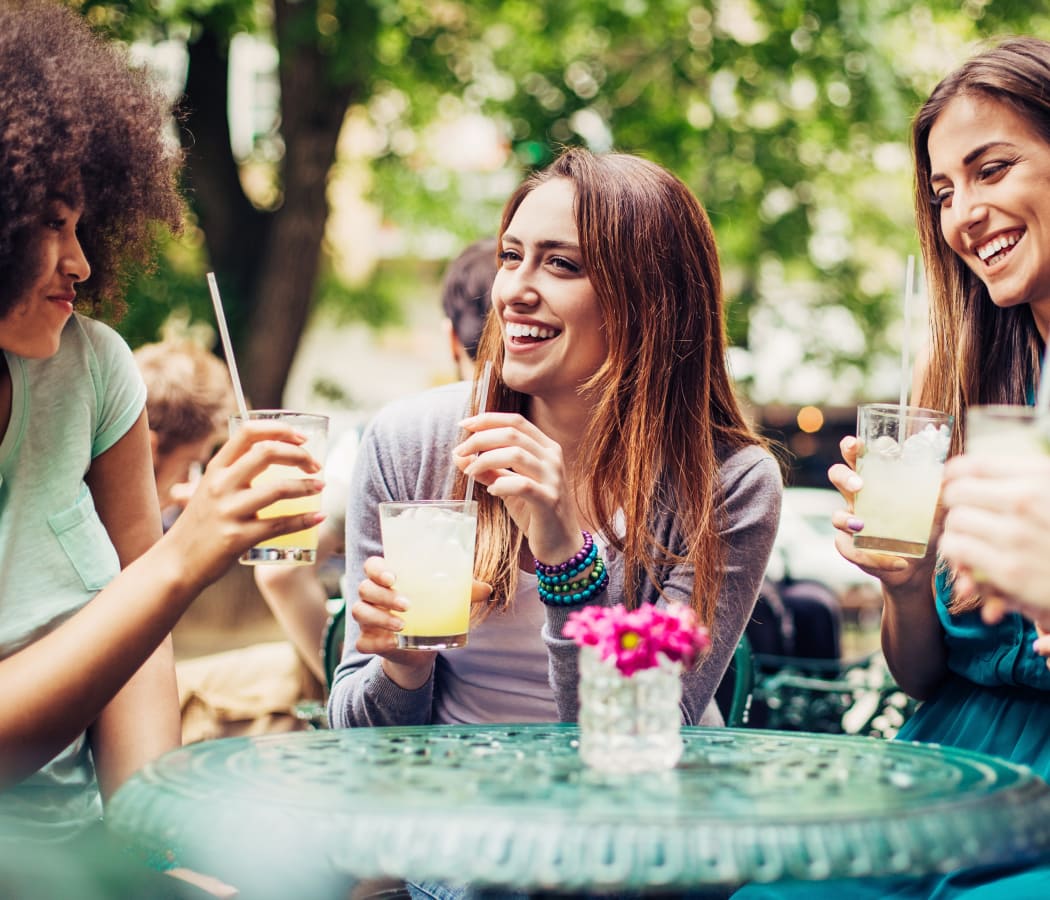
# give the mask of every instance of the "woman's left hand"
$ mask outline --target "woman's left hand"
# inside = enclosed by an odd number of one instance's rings
[[[467,418],[461,424],[469,433],[468,437],[452,451],[455,465],[468,476],[472,476],[492,494],[503,501],[510,515],[527,539],[533,556],[545,562],[556,563],[572,557],[581,547],[580,529],[566,473],[561,446],[520,414],[489,412]]]

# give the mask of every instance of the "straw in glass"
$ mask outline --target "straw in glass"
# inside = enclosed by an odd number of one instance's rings
[[[905,281],[903,296],[903,336],[901,346],[901,378],[899,403],[902,428],[907,406],[910,377],[909,364],[909,346],[910,314],[915,273],[915,256],[910,254],[907,258]]]
[[[475,415],[479,415],[485,412],[492,367],[491,360],[484,362],[482,375],[477,385],[474,398],[476,410]],[[468,512],[473,493],[475,480],[473,476],[468,476],[464,499],[464,512]]]
[[[208,272],[206,277],[214,307],[221,339],[235,394],[237,405],[243,422],[248,422],[248,412],[239,376],[226,320],[214,272]]]

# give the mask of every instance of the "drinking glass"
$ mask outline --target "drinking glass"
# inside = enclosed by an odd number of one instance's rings
[[[396,579],[394,589],[409,601],[411,609],[395,613],[404,621],[404,627],[397,635],[398,647],[405,649],[449,649],[466,646],[469,627],[471,593],[473,578],[477,513],[477,501],[447,500],[383,502],[379,504],[380,520],[384,557]]]
[[[1002,457],[1018,456],[1044,456],[1050,454],[1050,417],[1038,413],[1035,407],[1020,405],[977,405],[969,408],[966,413],[965,453],[973,455]]]
[[[271,564],[306,565],[316,563],[319,526],[309,528],[267,540],[249,549],[238,559],[244,565]],[[317,460],[324,461],[328,429],[328,416],[282,410],[251,410],[248,414],[249,420],[276,420],[284,422],[306,437],[305,449]],[[321,502],[320,493],[304,497],[278,500],[258,512],[259,519],[319,511]],[[272,464],[253,480],[253,485],[286,479],[316,477],[295,466]],[[241,415],[232,415],[229,420],[232,435],[243,422]]]
[[[925,555],[941,486],[943,466],[950,444],[953,415],[931,409],[884,404],[863,404],[858,407],[857,437],[860,444],[856,470],[865,483],[855,499],[854,513],[864,524],[863,530],[853,536],[857,548],[907,557],[921,558]]]

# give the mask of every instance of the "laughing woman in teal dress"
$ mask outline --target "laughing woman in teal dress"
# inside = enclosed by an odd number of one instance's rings
[[[920,405],[949,411],[956,416],[955,452],[962,446],[966,409],[973,404],[1030,402],[1050,321],[1050,43],[1022,37],[1008,41],[971,59],[937,86],[916,117],[913,128],[917,222],[929,286],[931,331],[929,351],[917,371],[913,394]],[[864,526],[849,510],[835,515],[838,550],[848,559],[881,579],[885,598],[881,640],[889,667],[903,690],[924,702],[898,735],[900,739],[931,742],[989,753],[1030,767],[1042,777],[1050,779],[1050,669],[1032,649],[1036,626],[1017,612],[983,616],[972,578],[956,574],[933,549],[920,561],[855,550],[850,537]],[[945,898],[1025,900],[1050,897],[1050,859],[1023,861],[922,878],[873,879],[747,886],[737,898]],[[858,442],[850,436],[842,442],[844,461],[828,473],[851,509],[862,479],[853,471]],[[967,463],[952,463],[961,473]]]

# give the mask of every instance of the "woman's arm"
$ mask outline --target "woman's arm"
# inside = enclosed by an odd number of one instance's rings
[[[753,610],[775,538],[780,512],[782,482],[776,462],[758,447],[745,449],[725,462],[721,474],[725,517],[721,537],[726,550],[723,584],[716,606],[712,646],[695,668],[683,674],[682,716],[686,724],[723,724],[712,701]],[[561,634],[570,609],[549,606],[543,636],[549,652],[551,682],[562,721],[575,721],[578,715],[577,688],[577,647]],[[672,568],[661,586],[668,601],[691,604],[694,575],[693,567],[683,565]],[[610,575],[610,585],[599,601],[603,606],[626,602],[623,566],[617,554],[610,550],[606,552]],[[641,586],[647,600],[661,604],[666,602],[648,585]],[[677,546],[682,543],[673,521],[666,522],[667,530]]]
[[[290,566],[256,566],[253,574],[256,585],[275,618],[310,673],[324,686],[327,682],[327,674],[324,670],[321,645],[328,618],[328,593],[318,573],[319,567],[332,556],[342,551],[344,536],[323,525],[319,532],[316,562],[312,565]]]
[[[205,585],[217,578],[243,550],[263,540],[315,525],[322,517],[314,513],[259,520],[255,513],[276,500],[318,494],[322,482],[314,479],[294,479],[252,488],[251,480],[271,463],[297,466],[312,474],[321,468],[301,447],[302,439],[286,427],[271,422],[251,423],[226,444],[210,462],[192,501],[167,534],[129,565],[77,613],[59,627],[0,662],[0,687],[6,702],[0,705],[0,789],[17,782],[35,771],[89,727],[167,636],[178,618]]]
[[[699,660],[699,665],[683,676],[683,719],[686,724],[724,724],[712,701],[754,609],[772,550],[779,522],[783,487],[779,467],[773,458],[757,448],[747,448],[731,457],[723,464],[720,479],[724,499],[723,524],[720,535],[725,554],[723,579],[715,609],[711,649]],[[692,572],[682,567],[673,571],[665,592],[681,592],[687,603],[692,591]]]
[[[852,536],[862,524],[853,517],[854,498],[864,483],[855,471],[858,443],[855,437],[845,437],[840,444],[844,462],[829,469],[829,478],[845,499],[847,508],[836,513],[831,520],[837,529],[835,545],[841,555],[864,571],[880,579],[883,589],[882,647],[888,666],[896,681],[906,693],[918,699],[926,699],[947,673],[947,655],[943,640],[943,630],[937,617],[933,584],[936,561],[935,549],[943,518],[943,511],[938,511],[924,559],[915,560],[855,549]]]
[[[171,640],[167,638],[105,708],[89,731],[102,797],[107,798],[142,765],[180,744],[180,719]],[[130,430],[109,449],[94,459],[85,480],[90,488],[96,509],[124,568],[148,550],[160,537],[162,532],[150,451],[148,424],[145,410]]]

